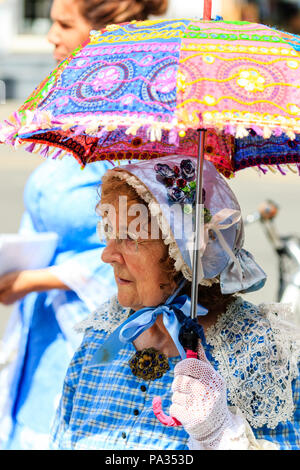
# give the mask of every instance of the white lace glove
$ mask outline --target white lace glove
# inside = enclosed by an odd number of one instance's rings
[[[214,369],[207,359],[202,346],[199,346],[198,355],[198,359],[186,359],[178,363],[174,370],[174,380],[172,386],[172,404],[170,408],[170,414],[181,422],[186,431],[190,436],[189,449],[215,450],[220,449],[247,449],[251,448],[246,433],[245,421],[240,416],[234,415],[228,409],[227,404],[226,383],[219,373]]]

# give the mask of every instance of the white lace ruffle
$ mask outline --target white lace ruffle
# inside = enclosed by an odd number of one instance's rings
[[[294,407],[292,392],[292,381],[297,375],[297,364],[299,356],[299,344],[288,329],[282,327],[282,316],[289,313],[289,307],[278,304],[255,306],[238,298],[206,333],[207,342],[213,346],[212,355],[218,363],[218,370],[227,383],[228,397],[231,403],[240,409],[242,414],[252,427],[257,428],[266,425],[270,428],[274,428],[280,423],[292,418]]]
[[[160,205],[145,185],[135,176],[123,170],[119,171],[109,170],[104,178],[109,178],[113,171],[113,175],[125,181],[130,186],[134,188],[137,193],[148,205],[151,216],[156,218],[159,227],[162,233],[164,243],[168,246],[169,256],[175,261],[174,265],[177,272],[181,271],[185,279],[191,282],[192,280],[192,273],[190,267],[185,262],[179,249],[169,225],[162,212]],[[213,279],[202,279],[199,284],[210,287],[215,283],[219,283],[218,277]]]
[[[129,308],[125,308],[120,305],[117,299],[117,296],[114,296],[106,302],[94,312],[82,321],[76,324],[74,328],[78,332],[83,332],[89,328],[93,328],[98,331],[102,330],[110,334],[122,323],[128,318],[130,310]]]
[[[220,440],[218,440],[214,446],[210,446],[209,450],[275,450],[279,450],[279,446],[270,441],[263,439],[256,439],[251,428],[248,423],[243,417],[239,409],[235,407],[229,407],[231,419],[231,426],[226,428],[223,432]],[[196,440],[190,437],[188,442],[189,450],[208,450]]]
[[[239,443],[242,444],[242,442],[247,442],[248,444],[247,450],[280,450],[279,445],[272,442],[266,439],[256,439],[256,438],[248,422],[243,418],[242,414],[238,408],[234,407],[229,407],[232,414],[239,418],[243,420],[244,428],[242,435],[238,439]],[[235,441],[236,443],[237,437],[232,433],[227,436],[229,440],[229,449],[230,445],[235,446]],[[236,446],[231,448],[236,449]]]
[[[260,310],[269,320],[273,330],[280,345],[281,350],[285,357],[290,357],[290,374],[292,378],[296,378],[298,376],[298,372],[300,352],[300,328],[296,320],[291,304],[269,303],[271,304],[260,304],[259,306]]]

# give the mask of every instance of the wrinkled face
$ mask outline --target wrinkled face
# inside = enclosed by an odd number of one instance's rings
[[[90,30],[92,29],[92,25],[84,19],[80,11],[80,0],[54,0],[51,9],[51,18],[53,22],[52,26],[48,34],[48,40],[55,46],[54,57],[57,62],[61,62],[63,60],[78,46],[88,39]]]
[[[161,239],[151,240],[145,233],[145,223],[138,237],[129,230],[134,222],[134,217],[127,214],[125,218],[120,214],[116,205],[114,204],[116,217],[107,216],[106,223],[110,228],[111,232],[123,238],[120,240],[113,237],[107,241],[107,245],[103,252],[102,257],[103,261],[112,265],[118,289],[118,297],[119,303],[123,306],[132,308],[135,311],[147,306],[156,306],[166,301],[169,296],[175,289],[175,283],[171,281],[169,276],[163,269],[161,260],[166,258],[167,254],[167,248]]]

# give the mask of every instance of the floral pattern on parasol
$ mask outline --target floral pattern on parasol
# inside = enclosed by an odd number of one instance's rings
[[[31,95],[20,109],[1,126],[0,139],[13,145],[27,144],[27,150],[40,153],[44,156],[60,157],[66,152],[74,155],[81,165],[98,160],[147,159],[175,153],[196,157],[198,149],[197,128],[207,129],[206,137],[205,158],[213,162],[221,172],[227,176],[240,169],[250,166],[258,166],[265,172],[265,165],[299,164],[300,102],[300,40],[298,36],[276,30],[264,25],[245,22],[212,21],[181,19],[147,21],[108,26],[100,31],[92,31],[89,40],[53,71]],[[267,146],[260,144],[263,139],[269,140]]]

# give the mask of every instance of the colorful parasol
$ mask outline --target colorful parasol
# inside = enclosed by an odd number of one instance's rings
[[[274,165],[284,174],[283,164],[295,171],[291,165],[300,167],[300,37],[259,24],[218,20],[210,21],[211,1],[205,0],[204,5],[204,19],[199,21],[186,19],[146,21],[107,26],[99,31],[92,31],[89,40],[78,48],[41,83],[18,111],[0,126],[0,140],[15,146],[22,145],[30,152],[38,152],[45,157],[60,158],[66,153],[72,153],[81,165],[98,160],[149,159],[176,153],[188,156],[198,156],[198,182],[196,197],[196,212],[202,199],[202,176],[203,158],[210,160],[227,177],[240,169],[255,166],[265,172],[267,166]],[[196,318],[198,274],[198,256],[196,248],[193,262],[192,318]],[[196,213],[195,244],[199,247],[200,211]]]
[[[207,159],[213,162],[222,173],[228,176],[243,168],[255,165],[265,172],[269,164],[283,172],[286,164],[293,170],[292,164],[299,165],[300,131],[300,37],[259,24],[239,22],[179,19],[147,21],[108,26],[100,31],[92,31],[89,40],[78,48],[43,81],[21,107],[0,127],[0,140],[14,145],[25,144],[27,150],[56,158],[68,153],[72,153],[82,166],[96,160],[148,159],[176,153],[194,156],[198,154],[198,128],[206,129],[204,153]],[[209,16],[209,2],[205,2],[207,10]]]

